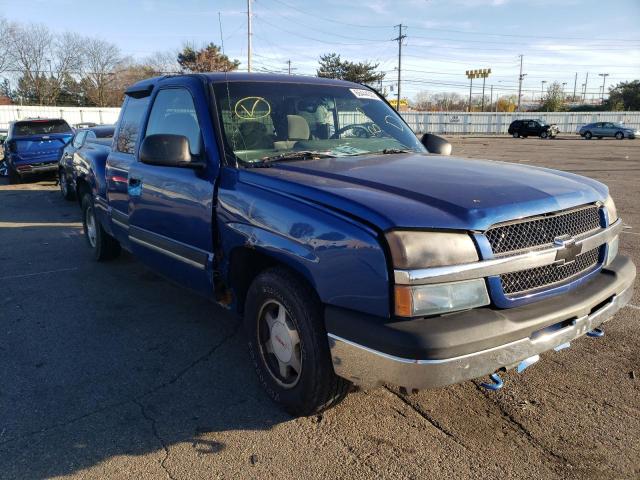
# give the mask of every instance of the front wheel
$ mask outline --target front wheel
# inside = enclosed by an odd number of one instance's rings
[[[592,133],[588,131],[586,133],[585,131],[584,137],[585,139],[590,140],[592,137]]]
[[[67,177],[64,170],[62,168],[59,172],[59,184],[60,192],[62,196],[65,200],[74,200],[75,196],[73,190],[69,186]]]
[[[9,165],[7,165],[8,175],[10,185],[11,184],[20,184],[22,180],[21,176],[20,175],[14,168]]]
[[[339,403],[347,393],[350,383],[334,374],[327,336],[322,316],[322,305],[311,288],[294,274],[284,268],[272,268],[258,275],[248,291],[245,306],[244,325],[248,339],[249,352],[259,380],[268,395],[293,416],[306,416],[321,412]]]
[[[118,256],[121,250],[120,245],[117,240],[107,233],[97,219],[95,213],[95,209],[93,199],[90,194],[86,193],[82,198],[83,226],[85,237],[89,246],[92,250],[94,259],[98,261],[103,261],[112,259]]]
[[[548,138],[548,132],[545,131],[541,132],[540,137],[540,138],[544,139]]]
[[[623,132],[618,132],[615,134],[615,138],[618,140],[622,140],[624,139],[624,135]]]
[[[512,137],[515,138],[519,138],[519,133],[515,131],[512,133]]]

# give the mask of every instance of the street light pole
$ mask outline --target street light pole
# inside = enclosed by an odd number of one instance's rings
[[[607,73],[599,73],[598,75],[602,77],[603,77],[602,91],[601,100],[601,104],[604,104],[604,97],[605,87],[606,77],[610,75]]]
[[[544,85],[548,82],[544,80],[542,80],[541,83],[541,96],[540,101],[541,105],[543,103],[544,87]]]

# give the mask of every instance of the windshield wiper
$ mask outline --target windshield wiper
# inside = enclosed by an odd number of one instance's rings
[[[259,161],[251,162],[247,162],[247,167],[252,168],[262,168],[271,166],[274,162],[302,160],[310,160],[324,158],[336,158],[332,155],[313,151],[294,151],[261,158]]]

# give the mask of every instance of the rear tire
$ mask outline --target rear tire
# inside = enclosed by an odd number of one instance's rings
[[[9,165],[7,165],[9,182],[11,184],[19,184],[23,181],[21,177],[16,170]]]
[[[70,201],[75,199],[75,192],[69,188],[68,180],[65,173],[63,169],[61,169],[58,176],[59,180],[60,193],[64,199]]]
[[[619,131],[615,134],[615,138],[618,140],[623,140],[624,138],[624,133]]]
[[[590,140],[592,137],[592,133],[590,131],[586,131],[588,132],[585,132],[584,137],[586,140]]]
[[[250,286],[245,303],[244,326],[247,335],[250,356],[259,380],[268,395],[293,416],[306,416],[318,413],[339,403],[348,393],[350,383],[334,374],[327,335],[322,317],[323,308],[314,291],[295,274],[284,268],[272,268],[258,275]]]
[[[97,219],[95,215],[95,209],[93,199],[88,192],[82,198],[83,226],[84,232],[87,243],[92,250],[93,256],[96,261],[104,261],[112,259],[118,256],[121,251],[121,247],[118,241],[107,233]]]

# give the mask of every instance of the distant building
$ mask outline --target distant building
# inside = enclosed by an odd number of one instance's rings
[[[0,95],[0,105],[13,105],[13,101],[9,97],[2,95]]]

